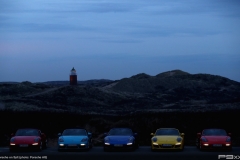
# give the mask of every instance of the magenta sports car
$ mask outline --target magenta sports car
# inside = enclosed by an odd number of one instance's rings
[[[24,129],[18,129],[16,133],[14,134],[12,134],[12,138],[10,140],[9,148],[10,152],[23,149],[33,149],[39,151],[43,150],[41,149],[47,146],[47,140],[46,135],[39,130],[38,129],[26,128]]]
[[[204,129],[201,133],[197,133],[196,146],[201,150],[210,150],[217,149],[232,150],[232,148],[231,133],[227,133],[224,129]]]

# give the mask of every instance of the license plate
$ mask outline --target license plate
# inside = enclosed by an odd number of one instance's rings
[[[113,145],[116,147],[122,147],[124,145],[116,144],[118,145]]]
[[[22,144],[18,146],[22,147],[28,147],[28,145],[26,144]]]
[[[214,147],[222,147],[222,144],[213,144]]]
[[[162,144],[163,147],[169,147],[173,145],[170,144]]]

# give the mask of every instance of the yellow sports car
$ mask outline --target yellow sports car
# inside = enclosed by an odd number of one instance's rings
[[[153,136],[151,139],[151,149],[152,151],[168,149],[175,150],[183,150],[184,148],[184,133],[182,133],[180,134],[179,130],[174,128],[159,128],[161,129],[157,129],[155,133],[156,134],[152,133],[151,132],[151,136]]]

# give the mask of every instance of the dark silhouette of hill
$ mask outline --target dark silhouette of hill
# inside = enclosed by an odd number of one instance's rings
[[[149,76],[145,74],[140,74],[133,76],[129,78],[125,78],[121,80],[115,85],[111,89],[115,91],[128,92],[132,92],[137,93],[135,92],[146,93],[159,92],[170,91],[178,88],[186,91],[190,91],[195,92],[199,90],[214,90],[222,92],[220,91],[234,90],[238,90],[240,86],[240,83],[231,80],[223,77],[206,74],[191,74],[178,70],[174,70],[172,71],[166,72],[159,74],[155,76]]]
[[[191,145],[195,144],[196,133],[207,127],[211,127],[224,128],[233,133],[233,144],[238,145],[240,141],[240,131],[234,124],[237,122],[240,109],[240,83],[221,76],[206,74],[190,74],[180,70],[174,70],[152,76],[142,73],[130,77],[115,81],[107,80],[91,80],[83,82],[79,82],[77,86],[70,86],[68,81],[53,81],[41,83],[22,82],[20,83],[0,83],[0,121],[2,122],[11,119],[8,123],[2,123],[1,138],[0,145],[8,145],[10,134],[18,128],[25,127],[38,127],[44,130],[49,137],[53,138],[57,141],[57,133],[62,132],[66,127],[75,126],[82,126],[93,133],[94,140],[94,144],[98,145],[102,145],[103,137],[103,133],[108,131],[111,127],[130,127],[136,130],[139,134],[141,141],[141,145],[150,145],[150,132],[154,132],[158,127],[175,127],[186,134],[186,144]]]
[[[68,82],[57,81],[38,83],[24,82],[16,84],[0,84],[1,103],[5,105],[5,109],[20,111],[32,110],[43,111],[66,112],[86,113],[97,114],[128,114],[136,112],[163,112],[182,111],[180,112],[199,111],[232,110],[240,109],[240,83],[220,76],[205,74],[192,74],[179,70],[174,70],[151,76],[144,73],[135,75],[129,78],[125,78],[117,81],[105,80],[91,80],[83,82],[76,86],[71,86],[66,83]]]
[[[96,86],[101,85],[105,85],[110,83],[113,82],[112,80],[102,79],[97,80],[99,79],[92,79],[94,80],[79,81],[78,80],[78,85],[92,85]],[[60,86],[69,85],[69,81],[48,81],[46,82],[41,82],[44,84],[56,86]]]

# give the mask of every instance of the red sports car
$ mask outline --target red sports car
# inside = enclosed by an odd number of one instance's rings
[[[197,138],[196,143],[197,147],[201,150],[210,149],[221,149],[232,150],[231,134],[231,133],[226,134],[228,133],[223,129],[205,129],[201,132],[203,133],[197,133]]]
[[[12,134],[12,138],[10,139],[10,143],[9,147],[10,151],[14,151],[20,149],[32,149],[40,151],[47,146],[47,140],[46,135],[39,130],[37,129],[32,129],[29,128],[25,129],[18,129],[16,133],[14,134]]]

